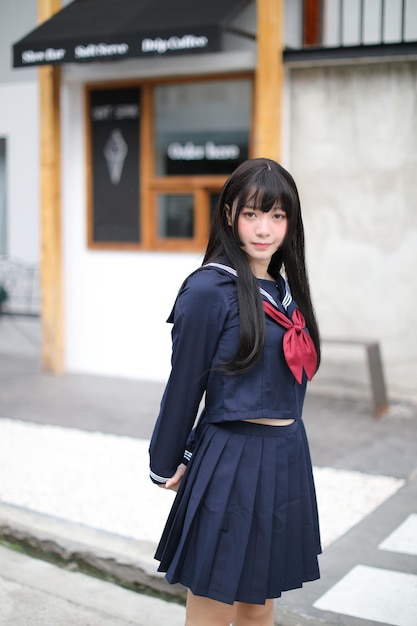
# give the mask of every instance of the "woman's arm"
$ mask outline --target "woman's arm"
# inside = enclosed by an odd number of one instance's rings
[[[182,461],[187,439],[194,424],[197,413],[206,385],[221,333],[229,310],[229,302],[227,294],[221,286],[223,278],[216,272],[206,270],[193,275],[186,283],[180,293],[175,305],[172,335],[173,344],[171,373],[162,400],[160,410],[150,444],[150,467],[152,480],[159,484],[165,484],[170,477],[173,481],[178,467]]]

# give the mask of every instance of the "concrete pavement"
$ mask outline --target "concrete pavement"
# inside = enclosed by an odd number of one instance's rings
[[[166,602],[157,598],[133,592],[116,585],[76,571],[69,571],[46,562],[0,546],[0,623],[4,626],[126,626],[130,625],[145,626],[157,626],[164,624],[179,626],[184,625],[184,608],[178,605]]]
[[[0,529],[4,540],[18,544],[35,554],[54,558],[70,570],[83,569],[111,578],[117,585],[37,561],[35,566],[31,557],[4,550],[0,555],[0,623],[9,624],[11,610],[15,624],[172,624],[183,623],[183,607],[142,592],[169,593],[174,601],[183,596],[182,588],[172,589],[156,572],[152,554],[169,501],[147,481],[146,449],[162,390],[161,384],[75,375],[56,377],[42,373],[35,357],[0,351],[0,475],[7,478],[0,481]],[[312,384],[304,412],[315,469],[325,546],[321,561],[322,580],[306,585],[303,590],[288,592],[276,604],[276,624],[316,624],[416,626],[417,622],[417,474],[417,406],[403,401],[394,401],[389,412],[379,421],[371,417],[370,399],[327,391]],[[81,589],[72,598],[61,592],[61,573],[73,590]],[[30,606],[51,606],[35,620]],[[99,598],[113,597],[111,608],[100,605]],[[123,591],[132,601],[110,595]],[[52,567],[52,585],[43,586]],[[17,572],[27,569],[27,578],[19,579]],[[126,612],[126,606],[133,606],[133,614]],[[135,591],[119,588],[122,583]],[[74,609],[74,618],[67,611],[69,607]]]

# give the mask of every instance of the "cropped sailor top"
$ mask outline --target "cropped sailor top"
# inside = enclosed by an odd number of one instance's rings
[[[306,372],[301,368],[298,383],[284,355],[283,339],[287,329],[266,314],[266,342],[261,357],[247,372],[232,374],[224,372],[219,365],[235,357],[239,340],[239,311],[234,270],[218,264],[210,264],[199,269],[188,277],[181,288],[168,321],[173,321],[171,373],[162,398],[160,410],[150,444],[150,471],[153,482],[163,483],[174,474],[180,462],[188,459],[191,453],[187,441],[193,428],[202,398],[205,392],[204,408],[199,419],[200,423],[215,423],[258,418],[297,419],[301,417],[307,382]],[[297,309],[284,278],[280,277],[278,282],[258,279],[262,299],[272,304],[289,321]]]

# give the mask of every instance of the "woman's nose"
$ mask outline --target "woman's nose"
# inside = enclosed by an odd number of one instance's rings
[[[257,223],[257,233],[261,236],[265,236],[269,235],[270,231],[269,224],[267,217],[267,214],[264,214],[258,218]]]

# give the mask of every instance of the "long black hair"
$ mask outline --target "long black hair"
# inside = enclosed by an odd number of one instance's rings
[[[283,243],[271,258],[268,273],[277,280],[280,272],[284,268],[293,297],[304,317],[317,352],[317,369],[320,362],[320,339],[318,326],[312,303],[305,259],[304,231],[299,196],[294,180],[287,170],[274,161],[266,158],[258,158],[245,161],[229,177],[224,186],[213,216],[210,234],[203,264],[215,261],[225,263],[233,267],[237,272],[237,288],[240,322],[240,339],[236,355],[231,361],[223,365],[224,369],[230,373],[247,371],[260,357],[264,346],[266,329],[265,318],[257,281],[251,270],[246,253],[241,248],[238,232],[238,218],[243,208],[249,205],[266,212],[280,204],[287,217],[287,232]]]

